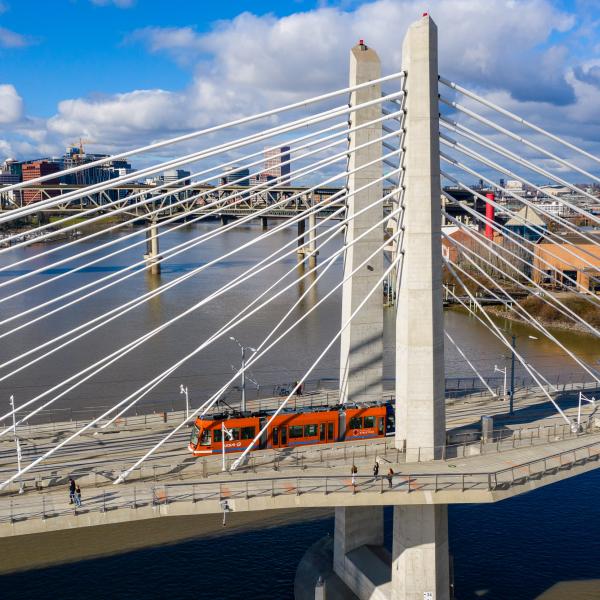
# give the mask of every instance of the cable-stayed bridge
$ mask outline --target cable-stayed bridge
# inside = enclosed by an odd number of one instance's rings
[[[516,290],[529,294],[598,344],[596,283],[600,281],[597,227],[600,216],[558,195],[556,199],[593,227],[545,209],[531,198],[495,181],[498,173],[541,191],[540,178],[561,184],[598,205],[599,199],[568,181],[566,171],[600,184],[597,157],[438,74],[436,26],[427,15],[410,28],[404,42],[402,71],[382,77],[378,55],[362,41],[350,51],[350,86],[321,96],[67,169],[64,176],[116,158],[171,152],[173,157],[110,181],[78,188],[0,213],[1,225],[44,211],[67,211],[71,203],[91,223],[103,224],[109,202],[131,220],[112,224],[67,242],[28,252],[20,250],[53,235],[46,223],[34,228],[32,240],[9,234],[0,284],[0,304],[20,301],[42,289],[46,299],[2,316],[0,338],[22,337],[33,324],[43,339],[3,361],[0,379],[8,391],[13,380],[61,356],[81,340],[88,340],[83,367],[56,372],[56,379],[28,398],[14,394],[0,430],[0,533],[7,535],[183,514],[319,506],[337,507],[332,569],[314,591],[317,598],[343,588],[348,598],[450,598],[447,515],[448,503],[496,501],[596,468],[600,450],[594,395],[600,384],[600,374],[529,306],[515,298]],[[140,177],[185,165],[194,167],[191,186],[213,185],[233,163],[251,169],[267,143],[279,148],[284,143],[292,148],[296,175],[315,182],[253,206],[238,224],[295,204],[292,215],[244,243],[163,282],[158,266],[187,251],[223,237],[233,224],[223,223],[159,251],[157,238],[247,204],[249,196],[270,193],[262,182],[195,202],[194,193],[185,196],[186,223],[175,213],[113,238],[106,232],[119,231],[153,206],[174,193],[168,187],[112,200],[110,193]],[[228,446],[222,429],[223,456],[193,457],[186,448],[191,425],[199,417],[224,421],[222,396],[260,361],[267,362],[336,296],[341,299],[339,326],[284,395],[261,407],[259,424],[237,446]],[[188,351],[165,356],[165,368],[95,417],[49,429],[39,418],[117,362],[143,355],[146,343],[228,301],[253,278],[274,274],[261,292],[234,314],[213,310],[214,332]],[[310,445],[293,447],[292,430],[283,448],[277,418],[298,412],[301,389],[333,352],[339,354],[339,389],[332,401],[338,414],[384,406],[384,311],[381,300],[384,282],[394,290],[396,335],[393,348],[395,425],[389,436],[361,417],[331,437],[327,429],[302,430]],[[176,418],[131,416],[144,399],[187,364],[203,364],[218,342],[263,311],[272,315],[269,329],[260,332],[239,368]],[[443,295],[457,302],[518,362],[534,384],[531,389],[498,393],[444,328]],[[127,316],[228,259],[256,247],[296,224],[298,230],[230,280],[148,329],[127,331]],[[482,306],[481,295],[494,298],[562,354],[581,375],[569,388],[552,385],[522,353],[511,334]],[[490,393],[448,401],[445,387],[445,347],[456,349]],[[77,307],[147,271],[154,278],[148,290],[87,320],[77,320]],[[441,190],[443,181],[475,195],[490,209],[508,212],[520,227],[503,226],[490,215],[461,205],[481,227],[468,226],[443,207],[458,202]],[[146,257],[56,295],[52,284],[146,243]],[[473,177],[552,224],[546,228],[465,182]],[[110,322],[122,323],[128,341],[116,340],[111,352],[98,358],[93,344]],[[60,486],[75,475],[89,492],[83,507],[70,507]],[[394,505],[393,554],[383,550],[383,505]],[[55,333],[47,320],[67,309],[74,315],[69,329]],[[272,304],[298,285],[303,280],[303,292],[279,315]],[[53,174],[3,188],[2,193],[18,193],[58,176]],[[578,307],[544,287],[549,282],[577,298]],[[78,227],[68,213],[51,224],[65,231]],[[540,259],[531,233],[554,246]],[[111,201],[93,204],[81,200],[100,193]],[[308,396],[301,396],[308,415],[318,412]],[[442,230],[442,219],[451,222],[460,237]],[[367,474],[376,458],[382,470],[376,477]],[[319,286],[322,291],[311,304],[305,301]],[[242,398],[242,413],[257,408]],[[326,288],[337,265],[340,276]],[[322,412],[332,403],[320,396]],[[455,251],[442,254],[442,242]]]

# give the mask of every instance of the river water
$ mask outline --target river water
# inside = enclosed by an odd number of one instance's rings
[[[254,222],[210,240],[166,262],[160,277],[143,273],[38,321],[34,320],[57,306],[44,304],[57,294],[66,294],[102,277],[126,275],[125,266],[142,258],[142,245],[66,277],[59,276],[96,256],[81,259],[0,289],[0,298],[56,276],[59,280],[0,303],[2,321],[24,310],[37,309],[0,326],[0,377],[45,351],[44,343],[93,318],[104,326],[0,384],[0,396],[15,395],[17,407],[47,390],[53,385],[178,314],[248,270],[255,263],[295,237],[291,229],[275,233],[262,243],[243,248],[262,231]],[[330,516],[285,524],[209,538],[202,538],[0,577],[0,598],[67,598],[76,594],[91,598],[123,598],[135,596],[150,598],[291,598],[294,570],[306,547],[333,529]],[[595,499],[600,474],[593,473],[492,506],[459,506],[450,508],[451,550],[454,556],[457,598],[530,599],[560,579],[599,577],[600,509]],[[238,346],[228,338],[231,334],[247,345],[259,346],[266,334],[305,291],[311,280],[300,281],[293,255],[190,314],[90,380],[65,394],[51,406],[61,410],[101,407],[119,401],[186,354],[232,318],[236,324],[234,329],[193,358],[144,399],[145,404],[181,407],[180,382],[188,386],[194,406],[229,379],[240,360]],[[299,378],[340,328],[340,290],[335,292],[252,369],[252,377],[264,392]],[[457,311],[445,312],[446,329],[485,377],[494,375],[494,365],[505,367],[507,351],[475,319]],[[527,337],[534,334],[528,326],[499,322],[518,336],[518,348],[532,365],[549,380],[582,379],[581,370],[551,342]],[[69,253],[64,250],[40,259],[39,254],[53,246],[39,245],[0,254],[0,284]],[[108,323],[103,313],[228,254],[226,258],[120,318]],[[327,271],[289,317],[289,324],[315,305],[341,278],[340,260]],[[594,366],[600,357],[598,343],[588,337],[559,331],[556,335],[585,361]],[[215,231],[216,222],[187,226],[161,239],[161,251]],[[292,271],[272,292],[283,292],[269,306],[242,323],[236,315],[288,271]],[[385,309],[385,377],[393,378],[394,311]],[[446,346],[446,377],[472,377],[471,369],[452,347]],[[311,379],[337,377],[338,350],[335,346],[311,375]],[[116,241],[108,252],[126,246],[125,233],[101,235],[100,242]],[[340,246],[337,240],[320,249],[320,264]],[[14,261],[32,256],[36,259],[22,266],[10,266]],[[99,240],[81,243],[83,250],[98,244]],[[4,335],[13,327],[22,325],[18,333]],[[5,362],[21,355],[11,366]],[[250,382],[250,397],[257,392]]]

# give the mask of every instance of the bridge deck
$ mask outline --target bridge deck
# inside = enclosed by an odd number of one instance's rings
[[[450,403],[448,409],[448,429],[459,442],[446,447],[444,461],[406,463],[406,456],[394,448],[392,438],[356,443],[336,443],[300,449],[254,451],[248,464],[238,472],[222,474],[220,454],[198,460],[186,451],[187,428],[174,438],[146,465],[131,474],[127,482],[115,487],[111,483],[140,455],[140,451],[161,438],[171,425],[160,418],[144,423],[140,418],[101,435],[90,434],[68,446],[27,478],[25,494],[16,494],[18,483],[0,498],[0,537],[4,536],[177,514],[213,513],[222,511],[221,500],[228,499],[231,509],[239,511],[297,507],[314,507],[371,504],[492,502],[596,467],[600,450],[600,431],[596,428],[595,408],[585,407],[585,428],[577,435],[556,419],[556,414],[539,395],[521,396],[514,417],[503,414],[507,403],[477,396]],[[33,425],[24,446],[30,457],[38,456],[45,447],[70,432],[67,422],[62,430]],[[469,440],[470,431],[483,413],[496,415],[494,436],[489,441]],[[66,484],[71,475],[82,485],[85,505],[77,512],[69,505]],[[7,441],[0,446],[0,476],[14,472],[14,445]],[[570,416],[576,414],[576,391],[558,393],[561,405]],[[391,489],[387,479],[374,480],[370,472],[376,457],[381,465],[380,474],[385,475],[390,467],[395,471]],[[355,487],[351,485],[350,466],[356,464],[359,471]],[[169,416],[181,419],[181,413]]]

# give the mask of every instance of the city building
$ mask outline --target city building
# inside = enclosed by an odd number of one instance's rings
[[[37,160],[22,164],[22,178],[23,182],[29,181],[40,177],[56,173],[60,170],[59,164],[48,160]],[[25,188],[23,191],[23,200],[25,204],[36,202],[48,197],[53,197],[60,194],[60,190],[48,190],[44,192],[38,190]],[[60,183],[59,177],[42,182],[39,186],[58,186]]]
[[[548,230],[548,218],[539,214],[539,212],[526,205],[519,210],[517,215],[508,220],[505,225],[506,229],[518,236],[526,238],[528,241],[537,242],[543,234],[539,230]]]
[[[220,181],[221,185],[230,185],[249,186],[250,173],[248,168],[240,168],[236,166],[233,166],[225,169],[225,174],[221,177]]]
[[[62,183],[73,185],[90,185],[100,183],[133,172],[131,165],[126,160],[118,159],[116,160],[111,160],[101,164],[92,166],[66,175],[62,178]],[[82,143],[78,146],[73,146],[67,147],[65,154],[58,161],[62,170],[108,158],[110,155],[102,154],[90,154],[85,152]]]
[[[178,183],[175,185],[188,185],[191,181],[189,178],[191,174],[190,171],[179,169],[172,169],[164,172],[162,176],[162,183],[167,184],[173,184],[177,181]]]
[[[290,146],[281,146],[283,147],[272,149],[266,149],[264,154],[265,156],[265,168],[263,172],[266,175],[274,178],[283,177],[277,184],[284,184],[289,183],[290,179],[291,166],[290,161],[291,157],[290,150],[291,150]]]
[[[557,279],[564,287],[574,287],[575,280],[580,290],[585,289],[591,293],[600,294],[600,258],[597,253],[597,245],[600,241],[600,232],[590,232],[586,234],[592,241],[575,234],[561,234],[560,241],[555,242],[541,241],[536,244],[534,262],[534,279],[538,284],[553,287],[557,286]]]

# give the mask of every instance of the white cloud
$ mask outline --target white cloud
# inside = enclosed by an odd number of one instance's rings
[[[18,48],[28,46],[35,42],[29,37],[10,30],[2,27],[0,27],[0,47],[9,48]]]
[[[408,25],[419,17],[423,8],[419,0],[377,0],[350,11],[326,6],[280,18],[243,13],[231,20],[217,22],[209,32],[200,34],[191,27],[148,27],[132,32],[124,41],[143,44],[150,53],[165,53],[182,65],[193,67],[189,85],[179,92],[156,89],[132,91],[113,95],[60,101],[57,114],[47,121],[47,142],[84,136],[104,144],[106,149],[130,147],[260,111],[347,85],[348,50],[362,37],[382,58],[384,74],[401,69],[401,42]],[[441,73],[503,103],[513,110],[567,136],[593,139],[596,134],[595,124],[600,125],[597,107],[600,102],[600,89],[594,85],[598,68],[590,64],[575,68],[570,47],[554,43],[555,34],[561,34],[565,44],[586,24],[571,14],[558,10],[552,0],[498,0],[490,4],[465,0],[430,0],[428,7],[439,28]],[[99,4],[131,5],[131,0],[91,0]]]
[[[10,84],[0,84],[0,124],[4,124],[13,123],[17,121],[21,118],[23,109],[23,103],[22,99],[17,92],[14,86]]]
[[[91,0],[92,4],[99,6],[107,6],[112,4],[120,8],[127,8],[131,7],[135,4],[136,0]]]

